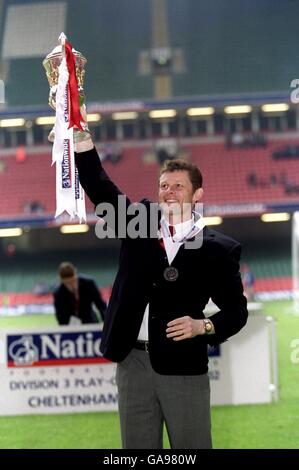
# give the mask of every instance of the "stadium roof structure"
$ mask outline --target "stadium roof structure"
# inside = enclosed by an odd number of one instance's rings
[[[290,103],[290,94],[282,91],[280,92],[271,92],[217,95],[212,95],[177,97],[161,100],[150,99],[146,100],[114,101],[92,102],[87,104],[88,112],[93,113],[93,112],[110,113],[118,111],[135,111],[144,112],[156,109],[170,108],[174,108],[178,110],[190,107],[211,106],[221,109],[226,106],[231,105],[237,105],[244,104],[254,106],[260,106],[267,103]],[[53,115],[53,110],[46,106],[36,106],[6,107],[4,103],[0,109],[0,119],[8,118],[21,117],[29,119],[33,119],[42,116],[48,116]]]

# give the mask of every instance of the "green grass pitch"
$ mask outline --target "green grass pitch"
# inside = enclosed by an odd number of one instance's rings
[[[231,449],[268,449],[299,448],[298,403],[299,365],[291,363],[291,341],[299,336],[299,316],[293,315],[291,302],[285,301],[264,303],[264,313],[272,316],[276,319],[279,366],[279,393],[280,397],[278,402],[264,405],[220,406],[212,407],[212,417],[213,439],[214,448]],[[121,448],[118,418],[117,413],[108,413],[92,413],[53,415],[19,416],[0,417],[0,449],[110,449]],[[53,317],[46,315],[40,315],[9,318],[0,317],[0,328],[7,327],[13,328],[56,325]],[[165,447],[169,446],[165,436]]]

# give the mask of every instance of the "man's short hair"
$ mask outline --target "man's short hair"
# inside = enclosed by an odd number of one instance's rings
[[[202,175],[198,167],[191,163],[181,159],[176,159],[174,160],[167,160],[163,165],[160,171],[159,178],[163,174],[167,172],[182,171],[187,171],[189,175],[189,178],[192,184],[193,192],[202,187],[203,179]]]
[[[76,270],[75,266],[72,263],[68,262],[62,262],[59,266],[58,272],[61,279],[65,279],[70,278],[75,276],[77,271]]]

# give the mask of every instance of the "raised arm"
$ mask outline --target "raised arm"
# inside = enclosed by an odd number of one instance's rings
[[[116,209],[118,204],[118,196],[124,195],[115,184],[111,180],[103,168],[97,152],[90,138],[88,140],[81,142],[75,144],[75,159],[79,174],[80,183],[88,196],[95,206],[103,202],[110,202]],[[130,202],[127,197],[126,199],[127,206]]]

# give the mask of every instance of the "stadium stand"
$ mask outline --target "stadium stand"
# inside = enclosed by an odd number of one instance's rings
[[[293,203],[299,200],[299,193],[289,189],[299,187],[299,159],[292,159],[287,161],[283,159],[273,159],[272,154],[286,142],[282,139],[270,141],[267,147],[239,148],[228,148],[222,143],[188,143],[186,138],[184,147],[193,162],[199,165],[204,176],[205,196],[205,204],[252,203]],[[24,205],[33,199],[38,201],[43,208],[45,213],[52,213],[55,209],[55,170],[51,165],[50,149],[46,148],[43,152],[37,150],[29,151],[24,161],[18,162],[14,156],[2,156],[2,161],[5,161],[5,170],[0,175],[0,182],[3,193],[0,203],[0,216],[17,215],[24,213]],[[155,183],[159,169],[158,162],[144,163],[143,156],[148,150],[148,145],[141,144],[123,148],[122,159],[116,163],[106,162],[104,167],[121,188],[125,192],[134,200],[139,200],[146,196],[153,200],[157,199]],[[249,176],[253,171],[256,177],[255,184],[250,183]],[[88,211],[93,212],[93,206],[88,202]]]
[[[216,15],[214,6],[208,2],[172,0],[168,2],[169,48],[178,47],[182,50],[183,73],[173,74],[170,101],[162,102],[163,107],[170,105],[176,109],[177,120],[153,123],[148,115],[149,109],[161,106],[154,93],[154,76],[140,73],[138,63],[143,52],[151,53],[152,42],[150,1],[146,0],[119,2],[116,10],[114,3],[103,0],[66,0],[53,6],[49,0],[30,4],[25,0],[0,2],[0,78],[5,79],[6,107],[0,117],[24,116],[26,121],[20,129],[0,128],[0,222],[5,224],[12,220],[53,218],[55,210],[55,168],[51,166],[51,149],[48,145],[27,147],[22,158],[17,157],[15,146],[28,143],[45,144],[47,129],[35,124],[36,116],[49,113],[47,106],[48,86],[41,61],[56,44],[58,31],[64,28],[70,40],[88,59],[85,83],[89,110],[101,113],[101,121],[92,128],[102,145],[114,139],[122,147],[121,158],[105,162],[105,168],[122,190],[134,200],[139,200],[145,196],[156,200],[156,180],[159,168],[154,138],[172,137],[178,140],[182,153],[199,165],[204,175],[205,206],[251,205],[258,204],[274,207],[285,207],[290,212],[299,206],[299,158],[294,158],[294,149],[298,149],[298,110],[294,105],[284,114],[264,115],[260,105],[269,102],[289,102],[291,79],[297,76],[295,49],[299,5],[294,2],[282,12],[278,1],[269,9],[267,0],[261,0],[241,6],[239,0],[231,0],[229,4],[218,2]],[[20,292],[11,302],[39,300],[33,291],[38,282],[52,283],[56,275],[56,264],[60,259],[60,254],[43,252],[41,259],[48,260],[44,264],[30,253],[25,260],[18,252],[7,258],[5,252],[8,241],[0,242],[0,292],[4,293],[0,301],[5,303],[8,293]],[[263,250],[244,252],[244,259],[255,273],[255,291],[291,289],[291,256],[289,252],[271,251],[270,246],[263,246]],[[115,273],[114,264],[99,267],[91,258],[98,259],[99,255],[88,250],[86,245],[82,260],[72,258],[81,269],[100,279],[101,287],[110,286]],[[124,104],[118,100],[126,100],[138,114],[136,122],[114,122],[111,114]],[[186,111],[190,106],[214,106],[215,113],[211,120],[191,118]],[[226,105],[242,103],[252,104],[252,113],[246,116],[226,117],[224,109]],[[33,15],[19,17],[18,11],[25,13],[27,8],[37,8],[47,12],[46,28],[42,21],[36,22]],[[249,144],[245,131],[262,133],[267,139]],[[231,133],[242,134],[242,145],[227,145],[226,137]],[[93,215],[94,207],[87,200],[87,211]],[[279,22],[279,42],[277,42],[278,18]],[[288,133],[274,131],[293,130]],[[43,41],[37,39],[41,34]]]
[[[45,250],[41,253],[16,253],[13,257],[8,257],[3,254],[0,257],[0,292],[20,292],[24,291],[34,293],[36,285],[42,282],[47,286],[50,292],[58,280],[57,275],[57,267],[62,260],[70,260],[78,266],[78,270],[94,277],[97,281],[100,287],[107,287],[112,283],[116,272],[116,260],[112,258],[109,250],[103,251],[86,249],[84,250],[64,250],[63,252],[56,250],[47,251]]]
[[[0,308],[15,308],[21,305],[26,306],[52,304],[52,298],[51,293],[57,281],[57,266],[62,259],[71,259],[78,267],[80,272],[87,273],[95,278],[107,300],[117,269],[116,259],[118,250],[98,250],[86,249],[82,251],[68,250],[62,253],[58,251],[51,251],[40,253],[18,253],[12,257],[0,256]],[[273,246],[264,243],[257,251],[253,248],[244,250],[243,262],[248,263],[255,277],[254,290],[257,297],[265,292],[291,291],[292,284],[291,273],[291,257],[287,246]],[[40,291],[43,286],[43,292]]]
[[[93,250],[85,248],[85,250],[65,250],[62,252],[58,250],[45,250],[35,253],[26,251],[21,253],[16,253],[12,256],[7,256],[0,252],[0,314],[47,313],[53,313],[53,304],[52,291],[58,282],[57,267],[62,260],[70,260],[77,266],[80,273],[84,273],[93,277],[96,281],[106,301],[108,301],[112,285],[116,272],[116,264],[117,254],[116,252]]]
[[[296,1],[284,9],[282,17],[280,2],[273,2],[269,11],[269,1],[250,2],[230,1],[229,7],[226,2],[217,2],[217,8],[210,2],[171,0],[169,4],[169,27],[171,44],[178,44],[185,51],[187,67],[185,73],[174,77],[173,96],[207,95],[228,93],[261,92],[272,90],[284,90],[288,87],[290,79],[297,76],[297,63],[294,59],[299,8]],[[83,5],[82,0],[67,0],[66,17],[67,34],[88,59],[86,86],[89,101],[141,98],[150,97],[152,92],[151,76],[138,76],[137,64],[140,51],[151,48],[150,2],[145,0],[117,2],[117,9],[114,2],[85,0]],[[48,92],[46,80],[42,77],[41,58],[31,57],[27,51],[27,58],[11,58],[7,89],[7,98],[10,106],[43,104]],[[43,27],[36,23],[26,29],[20,39],[27,42],[27,37]],[[24,0],[8,1],[3,14],[4,19],[10,6],[23,5],[29,2]],[[52,42],[47,44],[48,50],[44,50],[44,56],[55,46],[58,34],[52,33]],[[5,28],[3,24],[3,35],[6,45]],[[283,19],[278,26],[277,17]],[[279,42],[276,38],[279,30]],[[268,76],[271,69],[271,80]],[[247,20],[255,17],[255,21]]]

